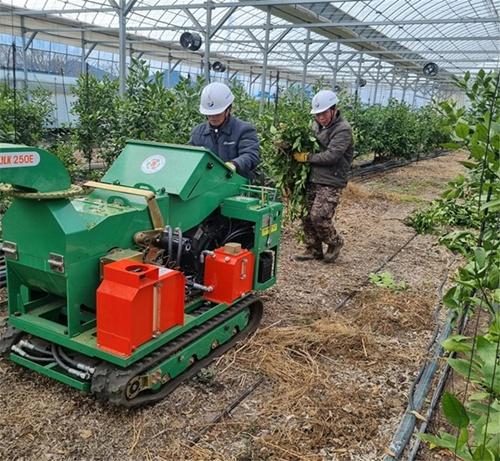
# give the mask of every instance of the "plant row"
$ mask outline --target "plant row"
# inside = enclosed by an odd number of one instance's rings
[[[139,139],[184,144],[188,142],[192,127],[205,120],[198,110],[200,92],[205,83],[202,78],[181,80],[173,89],[164,88],[162,75],[158,73],[152,75],[145,61],[136,60],[129,69],[124,96],[118,95],[118,81],[107,78],[100,79],[88,74],[82,74],[73,90],[76,97],[71,110],[78,120],[64,139],[52,140],[48,145],[72,170],[77,165],[72,152],[79,151],[89,163],[98,158],[109,164],[117,157],[127,139]],[[256,124],[261,142],[262,171],[280,190],[287,204],[288,217],[292,219],[301,216],[307,168],[294,162],[290,155],[295,151],[314,151],[317,147],[310,127],[312,119],[309,113],[309,102],[302,91],[293,87],[280,93],[278,102],[269,103],[259,111],[259,102],[247,94],[235,81],[231,86],[235,94],[234,112],[238,117]],[[341,92],[339,106],[344,116],[353,126],[357,155],[373,155],[375,161],[397,158],[409,158],[437,149],[447,138],[447,128],[441,115],[430,106],[416,109],[392,99],[387,106],[365,106],[351,96]],[[0,142],[15,142],[33,145],[43,142],[44,127],[50,119],[52,111],[49,95],[40,91],[30,95],[4,87],[0,92]]]
[[[420,435],[433,446],[447,449],[461,459],[471,461],[500,461],[500,173],[500,120],[499,73],[481,71],[474,80],[468,74],[456,83],[468,96],[470,104],[468,109],[458,108],[449,103],[442,103],[441,108],[448,116],[456,144],[452,147],[462,147],[468,150],[469,158],[462,162],[467,170],[467,174],[458,177],[440,199],[435,201],[427,208],[412,215],[408,221],[418,232],[431,232],[442,234],[439,241],[465,258],[465,263],[455,275],[454,283],[443,299],[444,304],[455,313],[457,321],[474,317],[472,324],[473,335],[466,336],[460,332],[446,340],[443,345],[450,354],[448,361],[454,372],[463,377],[465,392],[458,395],[445,393],[442,400],[443,413],[452,427],[451,431],[442,430],[438,435]]]

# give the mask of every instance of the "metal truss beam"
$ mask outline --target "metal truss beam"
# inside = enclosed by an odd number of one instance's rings
[[[226,22],[235,11],[238,7],[231,7],[224,15],[217,24],[213,27],[212,28],[210,32],[210,38],[213,38],[218,31],[223,27]],[[228,28],[227,27],[224,29],[229,30],[233,30],[233,26]]]
[[[272,24],[272,30],[287,29],[327,28],[350,27],[367,27],[390,26],[419,25],[435,25],[458,24],[483,23],[496,23],[500,24],[500,18],[492,17],[486,18],[469,18],[447,19],[417,20],[404,20],[372,21],[349,21],[329,22]],[[179,30],[179,26],[165,26],[158,25],[154,26],[140,26],[128,27],[127,30],[132,31],[171,31],[176,32]],[[265,29],[265,24],[242,24],[227,26],[220,25],[216,30],[226,30],[230,31],[247,29],[254,30]],[[116,31],[119,29],[101,26],[85,26],[84,29],[90,31]],[[79,30],[76,28],[67,28],[62,27],[42,29],[44,31],[68,31]],[[198,30],[204,30],[204,27],[198,23],[195,27]],[[232,6],[228,13],[234,12],[238,7]],[[186,7],[183,11],[189,14],[190,10]]]
[[[477,58],[469,57],[452,59],[453,64],[461,65],[459,63],[478,63],[497,62],[499,56],[490,56],[492,57]],[[329,44],[324,44],[321,48],[312,53],[314,54],[309,58],[309,63],[320,54],[326,59],[325,56],[329,59],[336,55],[335,51],[324,51],[324,48]],[[411,60],[414,62],[420,62],[425,63],[431,61],[431,60],[436,63],[449,63],[450,60],[443,58],[438,59],[432,58],[420,58]],[[385,63],[391,63],[406,62],[407,60],[395,57],[396,58],[384,58],[382,62]],[[261,53],[257,51],[242,51],[241,55],[245,56],[260,55]],[[340,55],[341,56],[349,54],[348,62],[360,53],[358,52],[346,52]],[[278,50],[273,53],[274,55],[286,57],[288,50]],[[302,60],[302,56],[295,46],[291,45],[295,54]],[[228,50],[217,50],[221,53],[227,53],[228,55],[235,56],[229,48]],[[378,62],[378,59],[365,59],[364,62],[367,63]],[[396,56],[399,53],[395,53]]]
[[[390,42],[394,43],[403,42],[448,41],[492,41],[494,42],[500,40],[500,35],[493,35],[491,36],[461,36],[413,37],[397,37],[393,38],[385,37],[363,38],[342,38],[330,40],[328,39],[312,39],[310,43],[316,43],[320,44],[327,43],[365,43],[379,43]],[[249,40],[232,40],[231,43],[238,44],[248,44]],[[303,40],[297,39],[292,40],[288,40],[285,42],[298,44],[303,42]],[[426,50],[415,50],[412,54],[424,53]],[[228,42],[219,40],[212,43],[223,44]],[[369,53],[369,50],[363,50],[362,53]],[[390,53],[391,50],[385,50],[384,53]],[[392,52],[397,54],[397,50],[392,50]]]
[[[17,8],[12,8],[17,16],[39,16],[68,14],[91,13],[111,13],[115,12],[114,8],[98,7],[77,8],[38,10],[32,10]],[[243,0],[238,1],[219,3],[212,3],[211,8],[252,7],[292,5],[297,5],[297,0]],[[200,3],[173,4],[171,5],[162,4],[156,5],[143,5],[137,6],[133,9],[138,12],[143,11],[165,11],[169,10],[202,9],[206,9],[206,2]],[[300,4],[355,3],[360,0],[300,0]],[[12,12],[1,11],[0,16],[10,16]],[[373,2],[376,0],[364,0],[364,2]]]

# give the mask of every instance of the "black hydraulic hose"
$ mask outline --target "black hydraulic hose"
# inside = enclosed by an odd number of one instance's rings
[[[169,225],[167,225],[166,228],[168,237],[167,254],[169,261],[171,257],[173,249],[173,234],[172,227]]]
[[[227,236],[222,243],[223,245],[228,242],[232,239],[246,234],[250,234],[252,231],[252,229],[248,227],[246,227],[244,228],[236,229],[235,231]]]
[[[180,227],[176,227],[176,229],[175,230],[178,237],[177,255],[176,260],[176,266],[179,267],[180,265],[182,253],[182,231]]]
[[[62,347],[59,347],[58,350],[59,355],[62,360],[66,362],[71,366],[74,367],[78,367],[78,362],[77,362],[69,357],[64,351]]]
[[[11,350],[18,355],[34,362],[43,363],[53,363],[54,361],[54,357],[50,357],[44,356],[46,357],[35,356],[28,353],[23,349],[17,345],[11,346]]]
[[[71,368],[62,360],[58,354],[57,350],[57,346],[54,344],[52,344],[51,350],[56,362],[60,367],[69,372],[69,371]]]
[[[24,340],[21,340],[18,344],[18,346],[24,349],[25,348],[32,350],[42,355],[48,356],[52,357],[52,354],[50,350],[41,348],[35,344],[29,342]]]
[[[79,370],[93,374],[95,370],[95,368],[89,365],[82,363],[79,362],[73,359],[66,354],[62,346],[59,346],[58,349],[59,354],[61,359],[66,362],[72,367],[74,367],[74,369]]]
[[[90,375],[89,374],[73,368],[69,366],[63,361],[59,355],[57,350],[57,346],[54,344],[52,344],[52,353],[57,364],[68,373],[81,379],[89,379]]]

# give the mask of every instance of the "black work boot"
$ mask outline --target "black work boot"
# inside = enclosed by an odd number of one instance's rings
[[[324,256],[323,257],[323,252],[319,250],[306,249],[303,253],[294,255],[293,258],[296,261],[303,261],[318,260],[322,260]]]
[[[323,258],[325,263],[332,263],[336,261],[344,244],[343,242],[339,242],[339,244],[335,245],[328,245],[327,251]]]

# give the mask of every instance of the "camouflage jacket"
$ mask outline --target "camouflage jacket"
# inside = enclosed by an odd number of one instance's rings
[[[309,181],[313,183],[338,187],[342,188],[346,186],[351,165],[354,151],[352,131],[350,124],[342,118],[340,111],[337,111],[331,124],[323,129],[315,120],[313,127],[314,134],[320,145],[321,151],[308,157],[311,165],[311,170],[309,176]]]

